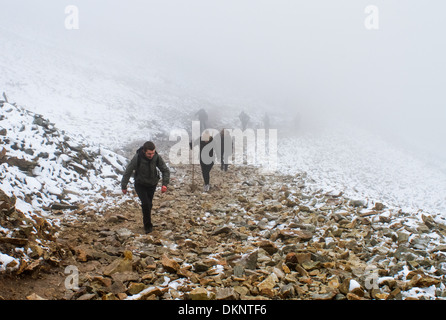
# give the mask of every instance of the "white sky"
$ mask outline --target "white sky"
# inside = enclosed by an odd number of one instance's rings
[[[293,112],[299,111],[316,116],[341,116],[412,141],[417,139],[429,149],[445,155],[444,139],[446,135],[446,101],[444,92],[446,68],[445,18],[446,2],[441,0],[304,0],[118,0],[14,0],[0,0],[0,19],[5,24],[14,24],[42,35],[56,44],[68,48],[85,48],[116,56],[121,59],[159,64],[172,77],[193,83],[202,90],[220,88],[225,92],[261,98],[276,108]],[[371,3],[379,8],[380,25],[378,30],[368,30],[363,26],[367,15],[363,10]],[[79,9],[79,30],[66,30],[64,23],[66,16],[64,10],[67,5],[76,5]]]

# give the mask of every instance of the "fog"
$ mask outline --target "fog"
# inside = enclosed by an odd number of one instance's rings
[[[126,0],[81,0],[10,1],[2,0],[0,16],[3,23],[33,32],[67,50],[87,50],[138,64],[156,65],[166,76],[187,86],[196,94],[212,92],[244,98],[254,98],[272,107],[270,113],[302,114],[313,120],[351,121],[393,139],[446,159],[444,143],[446,132],[445,73],[446,41],[444,35],[446,5],[445,1],[397,0],[304,0],[230,0],[220,1],[198,0]],[[65,9],[66,5],[76,5],[79,10],[79,30],[66,30],[64,23],[66,18]],[[363,23],[368,16],[364,9],[371,4],[379,8],[379,29],[368,30]]]

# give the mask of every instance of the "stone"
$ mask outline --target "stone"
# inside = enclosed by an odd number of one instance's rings
[[[284,299],[290,298],[291,297],[295,295],[295,293],[294,284],[288,283],[288,284],[281,286],[280,291],[280,296]]]
[[[430,287],[430,286],[439,284],[441,282],[440,279],[436,279],[432,277],[428,276],[424,274],[415,274],[415,275],[411,277],[410,284],[415,287]],[[409,273],[407,278],[409,279]]]
[[[146,288],[145,284],[141,283],[139,283],[131,282],[127,290],[127,291],[130,295],[134,295],[139,293]]]
[[[296,266],[299,262],[297,255],[293,252],[290,252],[286,255],[285,260],[285,264],[291,269],[295,269]]]
[[[338,290],[330,288],[326,290],[328,292],[324,293],[315,293],[311,294],[311,298],[314,300],[333,300],[336,296],[338,294]]]
[[[389,293],[385,293],[379,292],[380,293],[376,293],[374,296],[375,299],[383,300],[387,300],[388,299],[390,295]]]
[[[206,264],[201,261],[198,261],[193,264],[194,268],[194,271],[197,272],[207,272],[205,271],[209,270],[209,265]]]
[[[108,293],[102,296],[102,300],[107,301],[109,301],[122,300],[114,294],[112,293]],[[126,296],[127,298],[127,295]]]
[[[385,207],[384,204],[383,204],[379,202],[375,203],[375,205],[373,209],[378,211],[382,211]]]
[[[305,270],[310,271],[315,269],[319,267],[320,263],[319,261],[304,261],[302,264],[302,266]]]
[[[132,272],[133,270],[132,261],[127,259],[122,259],[118,258],[113,261],[110,265],[106,266],[103,272],[104,275],[109,276],[110,276],[115,273]]]
[[[128,296],[128,295],[122,292],[118,293],[117,292],[116,297],[120,300],[125,300]]]
[[[208,292],[206,289],[199,287],[200,288],[196,288],[189,292],[188,295],[189,299],[194,300],[209,300]]]
[[[393,299],[400,300],[401,298],[401,289],[399,288],[394,288],[396,289],[392,290],[386,299],[387,300],[389,300]]]
[[[132,281],[138,281],[139,277],[140,278],[138,273],[136,272],[118,272],[111,275],[113,281],[127,282]]]
[[[356,208],[357,207],[365,207],[365,202],[361,200],[351,200],[350,203],[350,205]]]
[[[180,266],[178,262],[177,262],[173,259],[168,258],[166,254],[163,254],[161,261],[163,268],[168,272],[172,273],[176,273],[180,268]]]
[[[234,290],[237,294],[239,294],[240,299],[244,299],[245,296],[249,295],[250,291],[246,286],[236,286],[235,285]]]
[[[139,296],[139,300],[152,300],[163,295],[163,294],[167,292],[168,288],[161,288],[157,286],[150,286],[139,293],[140,297]]]
[[[239,294],[233,289],[235,288],[217,288],[216,291],[216,295],[215,299],[218,300],[236,300],[239,298]]]
[[[112,283],[112,280],[110,278],[106,277],[99,276],[95,276],[93,279],[93,282],[96,282],[105,287],[111,287]]]
[[[446,245],[437,245],[439,246],[435,246],[430,252],[435,252],[437,251],[446,252]]]
[[[348,278],[344,280],[339,287],[339,291],[343,294],[346,295],[350,292],[350,284],[351,278]]]
[[[244,273],[245,273],[244,269],[245,268],[241,265],[238,264],[233,267],[233,273],[234,277],[240,278],[243,277]]]
[[[265,294],[269,296],[271,296],[273,288],[274,288],[279,280],[277,276],[273,273],[272,273],[265,279],[260,283],[259,282],[258,288],[261,294]]]
[[[285,240],[288,239],[293,239],[295,238],[299,241],[301,241],[305,242],[311,240],[313,236],[313,233],[309,231],[305,230],[284,229],[280,231],[279,238],[281,238]]]
[[[31,293],[33,294],[27,296],[26,299],[29,300],[48,300],[40,296],[35,293]]]
[[[199,278],[197,274],[193,272],[186,268],[179,268],[177,272],[177,275],[181,277],[189,278],[192,282],[199,282]]]
[[[120,228],[122,229],[118,229],[116,232],[117,235],[121,242],[127,239],[133,235],[133,232],[126,228]]]
[[[310,262],[311,260],[311,253],[307,252],[309,253],[300,253],[296,254],[296,258],[298,263],[302,265],[302,264],[306,262]]]
[[[368,300],[364,298],[357,295],[353,293],[349,293],[346,295],[348,300]]]
[[[410,236],[410,234],[405,232],[400,231],[398,232],[397,233],[397,239],[398,243],[404,243],[408,242],[408,240]]]
[[[273,242],[265,240],[259,243],[259,247],[264,250],[269,254],[272,255],[278,251],[278,249],[276,245]]]
[[[213,235],[217,235],[227,233],[231,233],[232,229],[228,226],[224,226],[224,227],[219,228],[215,230],[212,234]]]
[[[110,291],[115,294],[118,294],[126,291],[126,287],[122,281],[114,281],[110,287]]]
[[[77,299],[78,300],[91,300],[96,297],[96,294],[92,293],[86,293],[84,294]]]
[[[252,252],[244,255],[238,262],[237,260],[237,264],[241,266],[245,269],[254,270],[257,268],[258,254],[258,250],[256,250]]]

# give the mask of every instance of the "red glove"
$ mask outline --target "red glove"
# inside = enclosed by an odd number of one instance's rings
[[[163,185],[161,189],[161,193],[165,193],[167,190],[167,186],[165,186]]]
[[[127,189],[123,189],[122,191],[124,195],[127,193]]]

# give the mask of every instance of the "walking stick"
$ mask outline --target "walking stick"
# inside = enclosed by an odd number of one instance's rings
[[[192,183],[190,187],[191,192],[195,192],[195,191],[197,187],[195,183],[194,173],[195,171],[195,165],[193,159],[193,153],[192,155],[192,159],[191,163],[192,167]]]

